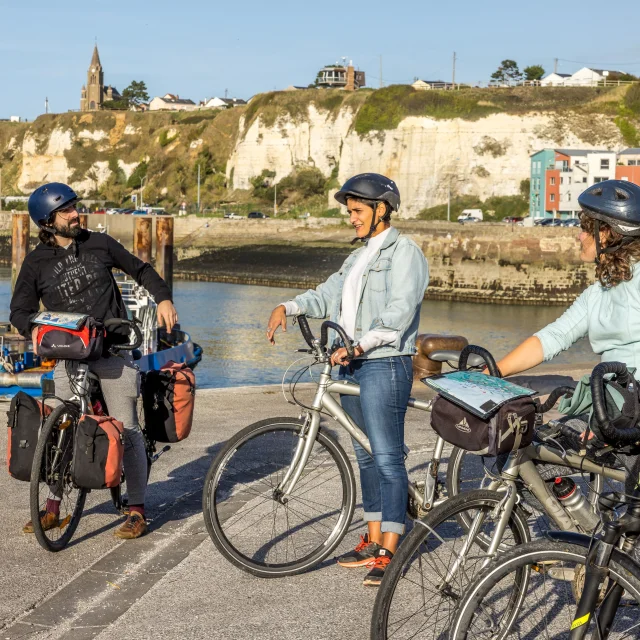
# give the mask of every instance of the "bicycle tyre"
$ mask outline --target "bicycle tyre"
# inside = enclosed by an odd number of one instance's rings
[[[543,577],[537,577],[546,572],[534,571],[528,568],[540,562],[537,566],[553,566],[553,562],[566,562],[585,566],[588,548],[566,542],[557,542],[542,539],[534,541],[499,556],[469,586],[462,599],[452,622],[450,640],[462,640],[466,638],[501,640],[511,637],[515,638],[535,636],[543,639],[548,637],[548,629],[552,629],[554,640],[567,639],[577,604],[574,587],[565,588],[566,595],[571,590],[573,601],[560,624],[562,629],[557,631],[546,621],[540,626],[541,632],[523,630],[515,616],[523,617],[530,626],[535,623],[532,615],[524,613],[527,608],[522,604],[510,613],[510,617],[490,631],[491,635],[481,635],[483,630],[473,623],[479,620],[473,616],[486,616],[490,606],[498,606],[495,592],[493,602],[486,605],[481,604],[493,590],[514,571],[528,570],[533,580],[543,581]],[[635,609],[635,619],[630,622],[635,630],[640,623],[640,567],[628,556],[616,549],[613,553],[610,565],[610,579],[624,587],[627,596],[636,601],[634,606],[625,606],[625,612]],[[549,606],[553,607],[551,621],[557,623],[558,618],[562,617],[558,599],[557,589],[545,589],[547,597],[544,602],[536,598],[535,612],[539,614],[541,607],[549,600]],[[609,635],[609,639],[637,637],[626,633],[622,635]],[[511,629],[515,623],[517,627],[513,636]],[[621,618],[614,618],[614,625],[619,622]],[[568,581],[564,578],[556,581]],[[557,600],[551,599],[552,594]]]
[[[407,613],[405,607],[398,615],[398,624],[403,623],[396,633],[388,628],[395,624],[395,615],[390,616],[395,595],[401,600],[408,601],[404,596],[405,590],[411,590],[413,584],[418,584],[412,575],[407,578],[415,557],[420,565],[424,556],[445,550],[446,541],[444,536],[449,535],[453,540],[459,534],[451,520],[457,521],[461,511],[477,509],[492,510],[504,500],[506,494],[487,490],[468,491],[447,500],[435,508],[425,517],[415,523],[412,530],[401,544],[387,569],[375,600],[371,624],[370,640],[388,640],[392,638],[403,638],[402,628],[417,612]],[[435,582],[428,596],[429,613],[441,606],[435,598],[442,593],[441,602],[446,610],[460,597],[451,586],[457,586],[459,591],[463,590],[462,580],[470,583],[465,574],[465,566],[458,576],[461,580],[459,585],[449,585],[443,590],[442,574],[446,569],[439,557],[430,558],[431,565],[426,574],[420,570],[420,586],[424,591],[424,580],[432,577]],[[515,544],[520,545],[531,540],[526,516],[517,504],[508,523]],[[448,629],[448,622],[454,613],[450,610],[443,614],[438,610],[435,624],[442,624],[442,628],[435,628],[429,637],[437,637]],[[432,549],[428,548],[427,538],[431,533],[435,542]],[[486,551],[488,538],[478,545]],[[397,595],[399,584],[406,577],[406,588],[401,586]],[[420,551],[423,545],[427,546],[425,554]],[[506,546],[501,545],[501,551],[506,550]],[[416,634],[405,637],[420,637]],[[471,561],[479,558],[470,556]],[[450,557],[458,557],[454,552]],[[408,634],[410,629],[404,629]]]
[[[282,417],[262,420],[246,427],[230,439],[215,457],[206,476],[202,500],[204,520],[209,534],[215,546],[225,558],[237,567],[255,576],[269,578],[290,576],[305,572],[328,557],[342,540],[350,525],[355,507],[356,485],[352,467],[342,447],[323,429],[319,430],[314,446],[322,448],[337,467],[340,483],[337,493],[341,495],[336,524],[308,553],[291,561],[273,562],[258,556],[269,545],[261,544],[253,556],[235,547],[225,531],[219,509],[228,510],[235,507],[232,503],[235,497],[224,503],[225,487],[220,488],[221,477],[238,452],[265,435],[281,433],[296,439],[305,422],[301,419]],[[260,494],[249,486],[238,494],[249,493],[245,505],[257,500],[272,505],[274,524],[279,507],[274,505],[283,505],[289,526],[289,502],[285,505],[274,499],[272,491],[275,485],[271,482],[271,489]],[[261,447],[260,452],[260,467],[247,473],[254,474],[251,483],[266,484],[263,480],[264,467],[274,463],[267,459],[271,452],[268,447]],[[303,475],[296,486],[294,493],[310,481]],[[243,509],[243,504],[238,511],[225,519],[225,525]],[[288,541],[288,533],[281,536],[285,543],[285,554]],[[321,521],[319,517],[313,520],[316,525]],[[289,500],[296,500],[295,494]]]
[[[31,520],[36,538],[39,544],[48,551],[57,552],[65,548],[71,539],[77,528],[83,511],[87,493],[86,489],[77,489],[77,497],[71,511],[69,520],[64,527],[64,532],[57,540],[49,539],[40,522],[40,484],[48,485],[42,479],[46,476],[47,458],[50,454],[50,446],[52,438],[57,431],[57,423],[64,414],[72,415],[73,423],[65,429],[65,443],[69,442],[72,447],[73,437],[79,418],[79,409],[73,404],[61,404],[52,411],[43,425],[35,450],[30,483],[30,504]],[[67,470],[63,470],[63,475],[68,476],[63,481],[66,486],[71,486],[72,482]],[[43,475],[43,464],[45,469]]]

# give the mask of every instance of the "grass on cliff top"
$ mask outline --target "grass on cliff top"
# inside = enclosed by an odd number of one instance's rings
[[[354,125],[356,132],[361,136],[373,131],[395,129],[404,118],[411,116],[424,116],[439,119],[461,118],[467,120],[476,120],[496,113],[523,114],[533,112],[563,112],[567,110],[578,111],[587,110],[591,113],[610,113],[610,102],[616,104],[614,95],[609,102],[605,98],[616,88],[566,87],[521,87],[484,89],[474,88],[464,88],[456,91],[444,90],[417,91],[408,85],[394,85],[370,93],[366,102],[357,113]]]

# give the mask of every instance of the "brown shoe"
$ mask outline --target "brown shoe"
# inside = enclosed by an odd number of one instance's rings
[[[115,537],[122,539],[136,539],[146,534],[148,530],[147,524],[145,518],[138,512],[132,512],[127,518],[124,524],[114,532]]]
[[[51,512],[41,511],[40,514],[40,520],[41,526],[44,531],[47,531],[56,527],[60,526],[59,516]],[[30,534],[34,533],[33,521],[32,523],[31,519],[22,529],[23,533]]]

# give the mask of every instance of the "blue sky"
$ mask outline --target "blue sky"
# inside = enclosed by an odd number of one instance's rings
[[[43,111],[46,96],[54,113],[77,108],[96,36],[107,83],[121,90],[133,79],[146,81],[151,96],[172,92],[196,101],[229,91],[229,96],[248,98],[255,93],[313,82],[318,69],[345,56],[366,72],[368,86],[379,86],[379,58],[382,54],[384,84],[409,83],[415,78],[450,80],[452,52],[457,51],[457,81],[467,82],[487,81],[502,59],[513,58],[521,65],[540,64],[552,71],[554,58],[561,58],[559,71],[572,72],[583,66],[618,68],[640,75],[639,2],[631,2],[609,14],[605,8],[615,6],[589,0],[580,3],[461,0],[435,3],[425,0],[390,2],[352,0],[340,3],[296,3],[277,0],[210,2],[205,0],[137,2],[83,0],[31,1],[0,0],[0,119],[14,114],[31,120]]]

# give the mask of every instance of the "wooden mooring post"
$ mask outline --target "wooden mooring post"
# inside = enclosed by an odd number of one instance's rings
[[[169,286],[172,291],[173,287],[173,255],[174,233],[174,220],[172,216],[158,216],[156,224],[156,251],[155,255],[156,259],[156,270]]]
[[[30,218],[28,213],[12,213],[12,264],[11,287],[13,292],[17,278],[24,260],[29,250],[30,226]]]
[[[144,262],[151,263],[152,251],[152,218],[145,216],[136,216],[134,223],[134,234],[133,243],[134,253],[138,258]],[[173,241],[170,243],[173,245]]]

